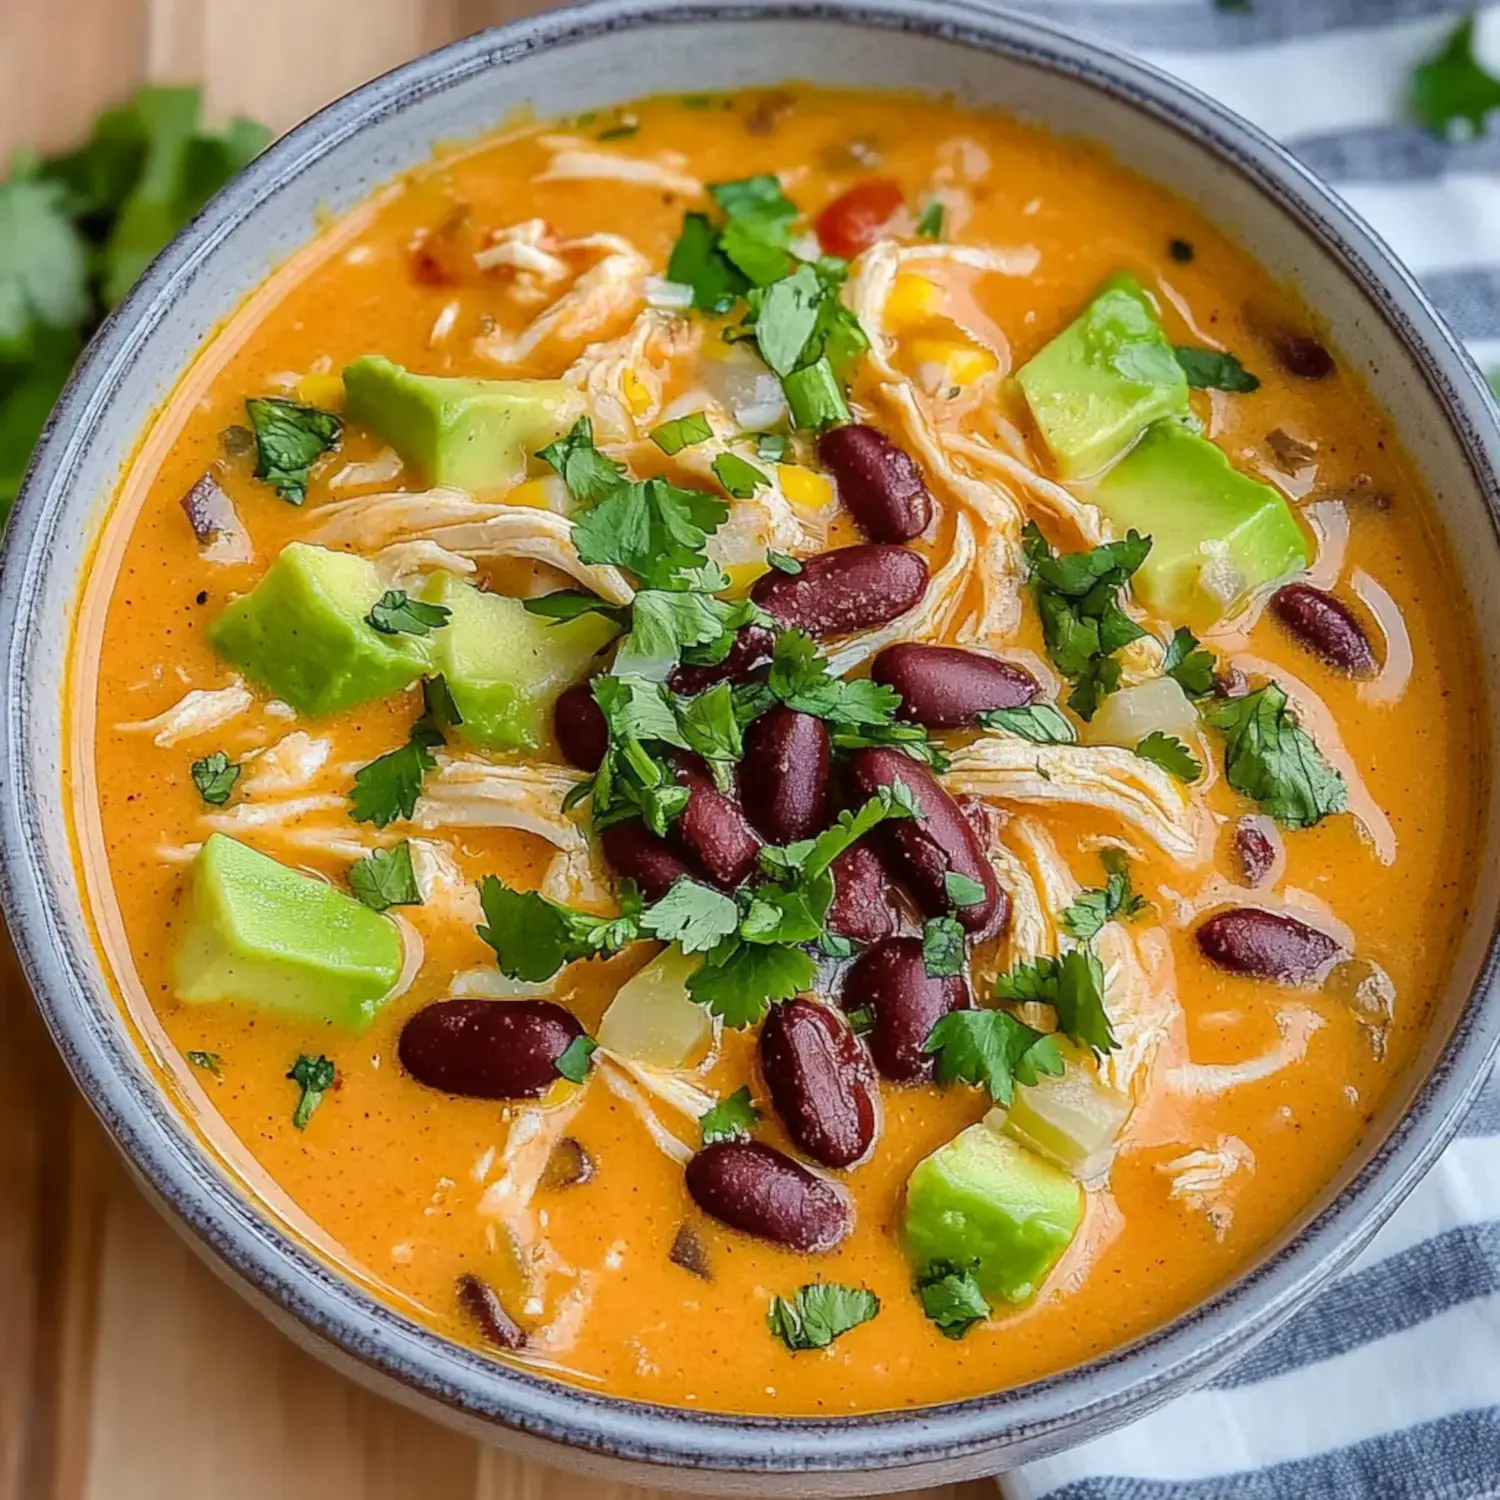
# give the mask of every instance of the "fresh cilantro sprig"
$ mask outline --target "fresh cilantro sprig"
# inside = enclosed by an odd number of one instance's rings
[[[1121,919],[1132,919],[1150,910],[1150,903],[1133,889],[1127,860],[1119,849],[1106,849],[1100,855],[1108,879],[1103,887],[1086,889],[1058,915],[1059,923],[1067,933],[1082,942],[1093,940],[1108,922]]]
[[[1261,383],[1258,377],[1246,370],[1236,356],[1230,352],[1178,345],[1173,351],[1190,387],[1201,389],[1219,389],[1227,392],[1248,394],[1258,390]]]
[[[286,1077],[299,1085],[301,1094],[293,1115],[292,1124],[299,1130],[305,1129],[312,1115],[321,1103],[326,1093],[333,1087],[336,1077],[336,1065],[323,1054],[313,1059],[304,1054],[299,1056]]]
[[[1077,743],[1077,733],[1073,726],[1052,703],[1038,702],[1023,707],[982,711],[976,718],[982,728],[1006,732],[1037,744]]]
[[[560,475],[573,498],[586,507],[597,503],[627,481],[624,466],[601,452],[595,445],[591,420],[584,416],[579,418],[569,433],[540,450],[537,455]]]
[[[254,437],[256,456],[255,477],[268,483],[284,500],[299,507],[304,503],[311,471],[321,457],[339,445],[343,421],[335,414],[280,397],[252,397],[245,402],[250,429]]]
[[[923,1043],[923,1051],[935,1055],[935,1074],[939,1084],[960,1080],[985,1088],[997,1104],[1007,1107],[1012,1103],[1015,1083],[1034,1084],[1041,1075],[1060,1075],[1065,1067],[1056,1037],[1034,1029],[1008,1012],[997,1010],[953,1010],[936,1023]]]
[[[425,715],[414,724],[407,743],[367,764],[356,772],[350,796],[351,814],[355,821],[373,823],[376,828],[384,828],[398,818],[412,818],[427,772],[437,768],[433,748],[443,743],[442,734],[434,727],[430,717]]]
[[[877,1316],[880,1309],[879,1298],[866,1288],[856,1288],[833,1282],[817,1282],[802,1286],[790,1300],[779,1296],[773,1298],[768,1316],[769,1329],[792,1353],[825,1348],[841,1335]]]
[[[423,901],[413,867],[409,841],[404,840],[390,849],[377,849],[355,863],[348,872],[351,891],[365,905],[376,911],[384,911],[393,906],[421,905]]]
[[[1022,537],[1031,572],[1029,581],[1039,610],[1047,652],[1058,670],[1074,684],[1066,705],[1086,721],[1092,718],[1103,698],[1120,686],[1121,666],[1114,653],[1146,634],[1119,606],[1119,594],[1150,552],[1151,539],[1130,530],[1124,538],[1081,553],[1056,555],[1033,522],[1027,524]]]
[[[972,1268],[943,1261],[931,1263],[925,1276],[917,1283],[916,1292],[923,1311],[945,1337],[960,1340],[971,1327],[991,1316],[992,1309],[979,1287]]]
[[[191,1050],[185,1053],[185,1057],[190,1064],[219,1078],[223,1078],[223,1059],[221,1055],[216,1053],[198,1050]]]
[[[1057,957],[1043,956],[997,977],[994,988],[995,998],[1012,1002],[1049,1004],[1056,1010],[1060,1030],[1076,1043],[1102,1055],[1119,1047],[1106,1007],[1104,968],[1095,954],[1087,948],[1076,948]]]
[[[705,1146],[722,1141],[748,1138],[763,1116],[753,1104],[748,1086],[744,1086],[718,1102],[701,1116],[699,1121],[702,1142]]]
[[[584,1034],[573,1038],[556,1060],[554,1066],[558,1074],[564,1079],[575,1084],[583,1084],[591,1067],[593,1055],[599,1044]]]
[[[622,881],[619,889],[620,913],[617,917],[602,917],[571,910],[535,892],[515,891],[493,876],[485,876],[479,888],[485,923],[477,929],[479,937],[494,949],[501,972],[511,978],[531,982],[548,980],[565,965],[578,959],[613,954],[641,936],[642,902],[632,882]]]
[[[1180,781],[1191,783],[1199,779],[1203,772],[1203,766],[1189,748],[1182,741],[1159,730],[1153,730],[1136,744],[1134,754],[1155,764]]]
[[[791,629],[779,633],[766,683],[772,695],[787,707],[823,719],[836,726],[878,726],[892,723],[902,700],[894,688],[865,679],[846,681],[831,674],[813,639],[801,630]]]
[[[1290,709],[1285,691],[1274,681],[1249,694],[1214,705],[1204,713],[1208,723],[1226,734],[1225,773],[1229,785],[1261,806],[1261,810],[1287,829],[1303,829],[1347,808],[1347,789],[1341,773],[1327,761]]]
[[[1162,665],[1163,674],[1174,679],[1189,697],[1202,698],[1213,692],[1216,678],[1216,663],[1213,654],[1202,647],[1193,632],[1185,627],[1178,627],[1166,649]]]
[[[413,599],[403,590],[395,589],[386,592],[371,608],[367,617],[368,622],[377,632],[390,635],[407,634],[422,637],[446,625],[451,615],[451,610],[444,606]]]
[[[226,752],[220,750],[193,762],[190,768],[191,778],[203,802],[212,806],[222,806],[227,802],[241,774],[241,767],[230,761]]]

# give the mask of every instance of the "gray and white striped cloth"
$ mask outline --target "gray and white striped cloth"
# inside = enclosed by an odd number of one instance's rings
[[[1497,1076],[1444,1157],[1346,1274],[1228,1373],[1126,1429],[1000,1478],[1006,1500],[1470,1500],[1500,1496],[1500,1081]],[[1410,267],[1485,370],[1500,368],[1500,128],[1484,140],[1447,145],[1410,123],[1406,106],[1411,69],[1437,50],[1469,5],[1460,0],[1251,0],[1246,9],[1206,0],[1034,0],[1018,7],[1117,42],[1213,96],[1279,138],[1335,187]],[[1500,6],[1479,21],[1479,54],[1500,75]]]

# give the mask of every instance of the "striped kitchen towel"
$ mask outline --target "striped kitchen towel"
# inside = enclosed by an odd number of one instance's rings
[[[1119,1432],[1000,1478],[1006,1500],[1468,1500],[1500,1496],[1500,1083],[1497,1076],[1440,1162],[1354,1264],[1315,1301],[1216,1381]],[[1500,369],[1500,119],[1483,139],[1445,143],[1410,122],[1408,100],[1413,67],[1439,50],[1470,5],[1447,0],[1041,0],[1017,7],[1119,43],[1211,95],[1281,139],[1340,192],[1410,267],[1486,372]],[[1500,77],[1500,6],[1479,16],[1478,54]]]

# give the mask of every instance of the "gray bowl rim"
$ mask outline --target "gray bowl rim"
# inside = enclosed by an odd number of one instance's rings
[[[70,503],[70,482],[88,442],[92,415],[108,402],[144,351],[162,313],[248,210],[364,127],[456,82],[575,40],[668,25],[815,20],[932,36],[1049,70],[1107,94],[1189,137],[1286,209],[1343,265],[1395,332],[1451,422],[1500,538],[1500,487],[1486,450],[1500,451],[1500,433],[1481,375],[1410,275],[1367,226],[1279,144],[1208,97],[1150,65],[1056,24],[967,0],[722,0],[593,0],[471,36],[388,72],[338,100],[284,136],[211,202],[157,259],[95,337],[56,406],[31,466],[0,554],[0,625],[7,699],[0,720],[0,897],[26,975],[68,1070],[139,1174],[211,1254],[311,1333],[361,1364],[467,1419],[623,1460],[703,1474],[854,1473],[930,1466],[979,1456],[1032,1457],[1115,1427],[1209,1377],[1277,1326],[1361,1249],[1438,1157],[1481,1088],[1500,1042],[1500,935],[1492,934],[1480,975],[1442,1055],[1389,1135],[1342,1192],[1273,1255],[1170,1324],[1088,1363],[1024,1386],[942,1405],[839,1418],[755,1417],[672,1408],[609,1396],[500,1363],[448,1341],[358,1288],[258,1213],[225,1178],[162,1093],[127,1039],[84,1001],[83,976],[100,968],[90,940],[66,929],[44,860],[34,784],[49,772],[29,730],[33,699],[58,687],[30,670],[50,538],[80,505]]]

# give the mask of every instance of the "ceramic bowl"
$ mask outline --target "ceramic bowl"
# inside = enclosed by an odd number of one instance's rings
[[[5,691],[0,733],[0,852],[9,925],[45,1017],[74,1077],[151,1192],[206,1255],[297,1339],[367,1383],[473,1433],[550,1462],[656,1486],[799,1496],[908,1488],[994,1471],[1104,1432],[1209,1377],[1304,1302],[1364,1244],[1434,1160],[1481,1083],[1500,1034],[1500,1004],[1493,987],[1500,853],[1490,805],[1473,810],[1477,889],[1425,1049],[1356,1155],[1251,1271],[1169,1326],[1084,1367],[1021,1388],[934,1408],[831,1421],[738,1418],[649,1406],[559,1384],[452,1345],[379,1302],[285,1227],[204,1146],[147,1067],[100,965],[75,873],[62,736],[69,632],[116,481],[150,415],[213,329],[276,263],[312,238],[321,212],[346,208],[445,141],[477,135],[523,104],[544,116],[567,115],[652,93],[781,84],[788,74],[825,84],[951,93],[1095,142],[1198,206],[1318,310],[1342,355],[1364,372],[1429,483],[1487,654],[1481,691],[1496,701],[1500,606],[1495,469],[1500,436],[1478,375],[1417,287],[1371,232],[1277,145],[1214,103],[1136,61],[1043,23],[952,0],[838,0],[779,4],[601,0],[467,39],[366,85],[293,131],[247,170],[162,255],[94,342],[58,405],[5,539],[0,595]]]

